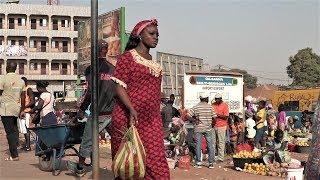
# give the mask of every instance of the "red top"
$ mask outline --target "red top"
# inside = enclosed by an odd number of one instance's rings
[[[229,116],[229,108],[227,104],[223,102],[219,105],[216,103],[213,104],[213,108],[216,114],[219,115]],[[216,118],[215,128],[216,127],[227,127],[228,123],[227,119],[225,120],[220,118]]]

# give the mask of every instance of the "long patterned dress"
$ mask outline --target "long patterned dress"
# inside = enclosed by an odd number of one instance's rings
[[[165,156],[165,151],[164,146],[161,115],[160,111],[161,93],[160,95],[161,86],[162,70],[160,65],[154,61],[148,60],[145,59],[138,54],[136,50],[132,50],[122,54],[118,60],[113,79],[114,81],[125,88],[132,103],[134,108],[138,114],[138,123],[136,126],[146,151],[146,172],[145,179],[170,179],[170,175],[168,165]],[[112,157],[114,158],[119,147],[123,136],[123,133],[128,126],[129,113],[126,107],[118,100],[112,114],[111,132]]]
[[[309,180],[319,180],[320,178],[320,101],[318,101],[316,108],[312,125],[312,128],[311,133],[312,131],[311,150],[306,167],[306,179]]]

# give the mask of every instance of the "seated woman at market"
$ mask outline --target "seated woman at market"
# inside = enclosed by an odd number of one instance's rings
[[[301,129],[302,133],[310,133],[311,127],[312,126],[310,121],[304,121],[306,122],[302,122],[302,128]]]
[[[176,156],[180,155],[184,155],[187,147],[185,142],[186,136],[186,130],[184,126],[184,122],[181,119],[177,118],[173,118],[172,125],[170,129],[170,135],[166,138],[170,141],[169,150],[173,151]]]
[[[289,118],[288,116],[288,122],[287,127],[288,133],[291,133],[297,130],[295,127],[295,124],[298,119],[299,118],[295,116],[295,117],[290,116]]]
[[[286,149],[287,149],[287,141],[284,141],[284,132],[282,130],[278,129],[275,132],[274,136],[274,140],[270,141],[267,145],[267,149],[271,151],[275,151],[279,150],[282,151]]]

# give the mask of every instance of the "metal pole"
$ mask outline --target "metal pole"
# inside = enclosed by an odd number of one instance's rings
[[[94,180],[98,180],[99,178],[99,156],[98,135],[98,87],[98,50],[97,46],[98,38],[98,31],[97,33],[98,27],[98,0],[91,0],[91,80],[92,84],[91,91],[92,89],[91,99],[92,121],[93,121],[92,130],[92,138],[93,144],[92,149],[93,171],[93,178]]]
[[[125,7],[121,7],[120,12],[120,39],[121,49],[121,53],[123,53],[124,52],[127,41],[126,40],[125,24]]]

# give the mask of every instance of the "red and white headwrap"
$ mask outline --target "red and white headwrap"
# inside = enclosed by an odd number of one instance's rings
[[[152,25],[158,26],[158,23],[156,19],[152,19],[150,20],[145,20],[138,23],[136,25],[133,30],[132,29],[131,35],[135,36],[139,36],[140,34],[147,26]]]

